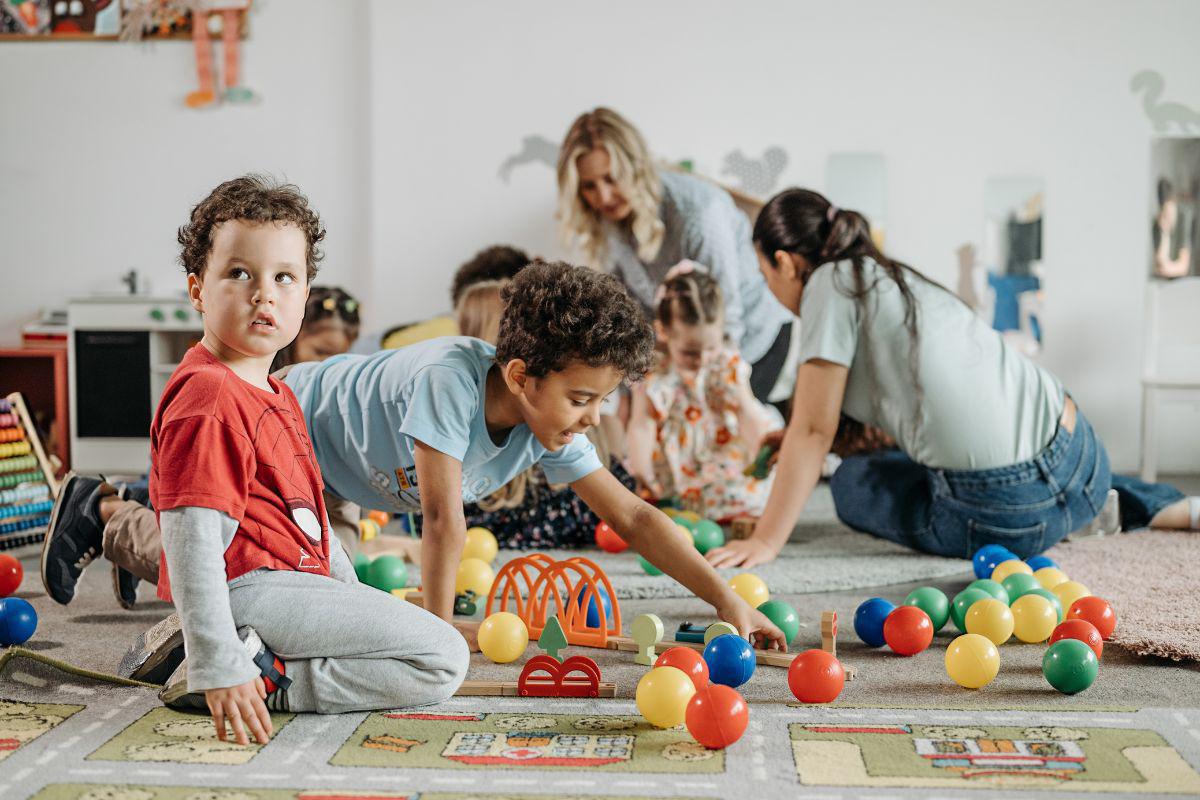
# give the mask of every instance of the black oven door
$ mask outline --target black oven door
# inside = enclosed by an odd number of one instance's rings
[[[76,330],[74,335],[75,361],[76,430],[79,437],[148,437],[151,421],[149,335],[147,331]]]

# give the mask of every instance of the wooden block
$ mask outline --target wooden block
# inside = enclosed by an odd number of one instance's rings
[[[732,520],[730,531],[730,538],[733,540],[742,540],[750,538],[753,535],[758,519],[754,517],[739,517]]]
[[[706,645],[713,639],[721,635],[730,634],[737,635],[738,631],[731,623],[720,621],[709,626],[705,631],[703,639],[703,643]]]
[[[454,696],[494,696],[519,697],[518,681],[480,681],[466,680],[460,687]],[[598,686],[598,696],[604,698],[615,698],[615,684],[610,682],[600,682]]]
[[[405,588],[401,589],[393,589],[390,593],[419,607],[424,608],[423,595],[419,589],[411,588]]]
[[[637,654],[634,659],[635,663],[652,666],[656,658],[656,646],[663,641],[665,633],[662,621],[658,616],[651,614],[641,614],[632,621],[631,630],[634,635],[633,640]],[[611,636],[608,641],[613,641]]]

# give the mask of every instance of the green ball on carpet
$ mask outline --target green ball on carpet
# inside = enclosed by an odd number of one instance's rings
[[[662,571],[649,562],[645,557],[639,556],[639,563],[646,574],[653,576],[658,576],[663,574]]]
[[[1002,584],[1009,596],[1009,603],[1015,602],[1019,597],[1042,587],[1037,578],[1032,575],[1021,573],[1015,573],[1003,579]]]
[[[950,602],[944,593],[935,587],[925,586],[914,590],[908,594],[902,605],[915,606],[926,612],[932,622],[935,632],[942,629],[950,616]]]
[[[356,575],[360,583],[367,584],[368,570],[372,559],[363,553],[356,553],[354,560],[354,567]]]
[[[702,519],[691,527],[694,542],[697,549],[703,555],[710,550],[724,545],[725,541],[724,532],[719,524],[709,519]],[[677,524],[684,524],[684,520],[676,519]]]
[[[798,634],[800,623],[797,611],[789,604],[780,600],[769,600],[757,606],[757,610],[761,612],[777,626],[781,629],[789,647]]]
[[[405,588],[407,581],[407,567],[402,558],[394,555],[380,555],[371,561],[367,569],[367,578],[366,583],[385,592],[390,592],[394,589]]]
[[[1084,642],[1074,639],[1063,639],[1056,642],[1048,648],[1043,658],[1043,674],[1047,681],[1057,690],[1066,694],[1074,694],[1084,690],[1091,686],[1098,674],[1098,660],[1093,650]]]
[[[967,633],[965,626],[964,619],[967,612],[972,605],[980,600],[994,599],[988,592],[978,588],[967,588],[957,594],[951,603],[950,614],[956,628],[963,633]]]
[[[1007,590],[999,583],[988,578],[973,580],[966,588],[975,588],[980,589],[1006,605],[1010,605],[1010,600]]]

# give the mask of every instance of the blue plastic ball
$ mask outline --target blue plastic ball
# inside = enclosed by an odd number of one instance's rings
[[[882,647],[885,643],[883,632],[883,625],[886,618],[897,606],[882,598],[876,597],[867,600],[860,604],[855,613],[854,620],[854,629],[859,638],[870,647]]]
[[[749,680],[755,671],[756,661],[753,649],[748,641],[734,634],[723,634],[712,639],[703,651],[703,657],[709,668],[709,676],[711,682],[735,688]]]
[[[1051,559],[1043,555],[1038,555],[1025,560],[1026,562],[1035,573],[1039,568],[1050,567],[1058,568],[1058,564]]]
[[[27,641],[36,630],[38,618],[34,608],[26,600],[15,597],[10,597],[0,600],[0,646],[19,645]]]
[[[588,604],[586,619],[586,625],[591,628],[598,628],[602,625],[596,602],[596,598],[593,594]],[[612,605],[609,596],[602,586],[596,586],[605,613],[604,622],[604,627],[610,627],[613,619]],[[587,592],[586,584],[581,584],[576,591],[574,599],[576,605],[580,607]]]
[[[990,578],[996,566],[1004,561],[1018,558],[1009,550],[1001,545],[992,544],[984,546],[977,550],[973,558],[973,564],[974,572],[977,578]]]

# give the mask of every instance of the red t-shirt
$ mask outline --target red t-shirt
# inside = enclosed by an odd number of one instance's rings
[[[270,377],[273,394],[243,381],[200,343],[187,352],[165,388],[151,428],[150,501],[157,512],[189,506],[217,509],[239,522],[239,528],[225,554],[227,581],[259,568],[302,571],[329,576],[329,533],[322,492],[323,483],[299,405],[289,387]],[[158,594],[162,599],[171,600],[165,552],[161,564]]]

